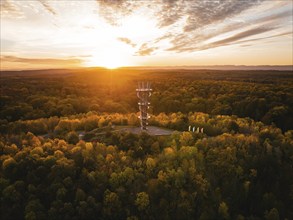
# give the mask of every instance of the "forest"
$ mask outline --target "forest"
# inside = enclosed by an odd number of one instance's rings
[[[293,219],[293,73],[289,71],[245,71],[166,69],[145,69],[123,68],[111,70],[100,68],[86,68],[70,70],[2,71],[0,79],[1,90],[0,105],[0,209],[0,219],[125,219],[129,220],[148,219],[241,219],[258,220]],[[119,127],[139,126],[137,98],[135,90],[140,81],[147,81],[151,83],[153,91],[151,98],[150,125],[172,130],[173,134],[164,136],[154,136],[144,132],[137,134],[120,131]],[[201,128],[203,132],[188,131],[189,126]]]

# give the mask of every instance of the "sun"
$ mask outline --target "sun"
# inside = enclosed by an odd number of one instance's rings
[[[87,57],[85,61],[86,66],[93,67],[103,67],[109,69],[113,69],[125,66],[131,65],[131,55],[130,51],[128,51],[126,46],[118,43],[115,40],[109,39],[109,41],[105,44],[103,48],[101,47],[96,47],[89,51],[90,56]]]
[[[90,67],[98,67],[96,66],[103,67],[109,69],[114,69],[128,65],[124,58],[120,55],[119,56],[119,52],[112,51],[114,52],[110,53],[94,54],[87,60],[86,65]]]
[[[103,62],[104,63],[98,66],[104,67],[108,69],[114,69],[124,66],[119,60],[111,60]]]
[[[94,26],[100,27],[87,30],[86,35],[81,31],[81,34],[76,36],[76,41],[83,41],[82,45],[85,45],[86,52],[84,52],[85,56],[80,58],[83,60],[83,66],[92,67],[103,67],[111,69],[128,66],[133,66],[140,65],[142,59],[138,57],[140,56],[138,52],[148,39],[155,39],[163,33],[156,27],[156,23],[154,19],[149,19],[149,17],[141,16],[146,11],[142,10],[143,11],[138,11],[131,15],[119,19],[120,25],[114,26],[96,18],[88,18],[89,22],[96,19],[100,22]],[[121,39],[126,39],[126,41],[122,41]]]

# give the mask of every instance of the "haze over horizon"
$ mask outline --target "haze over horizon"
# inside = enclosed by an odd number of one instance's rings
[[[125,0],[69,1],[47,1],[41,0],[25,1],[1,0],[1,59],[0,70],[42,69],[90,67],[97,66],[112,68],[124,66],[202,66],[225,65],[243,65],[250,66],[267,65],[271,66],[280,65],[293,65],[293,46],[292,42],[293,24],[292,18],[293,5],[292,1],[249,0],[245,1],[185,1],[181,0],[167,1],[135,1]]]

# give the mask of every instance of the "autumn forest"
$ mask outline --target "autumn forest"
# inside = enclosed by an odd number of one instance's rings
[[[205,70],[163,70],[124,68],[113,70],[97,68],[74,70],[10,71],[1,73],[0,140],[0,173],[1,219],[152,219],[293,219],[293,200],[293,77],[292,72],[278,71],[227,71]],[[171,130],[173,134],[163,136],[151,135],[146,132],[135,133],[119,130],[124,127],[139,127],[138,111],[136,91],[137,83],[145,80],[152,84],[152,92],[149,125]],[[201,129],[202,132],[189,131],[189,126]]]

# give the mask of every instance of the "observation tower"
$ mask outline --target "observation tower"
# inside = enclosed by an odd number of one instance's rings
[[[152,90],[151,88],[151,84],[148,82],[139,82],[138,84],[138,88],[136,89],[137,95],[138,99],[139,97],[138,107],[139,105],[140,114],[139,118],[140,118],[141,129],[143,130],[147,130],[147,129],[148,121],[147,123],[148,118],[150,118],[149,114],[147,113],[147,109],[148,111],[150,105],[149,98],[151,95]]]

